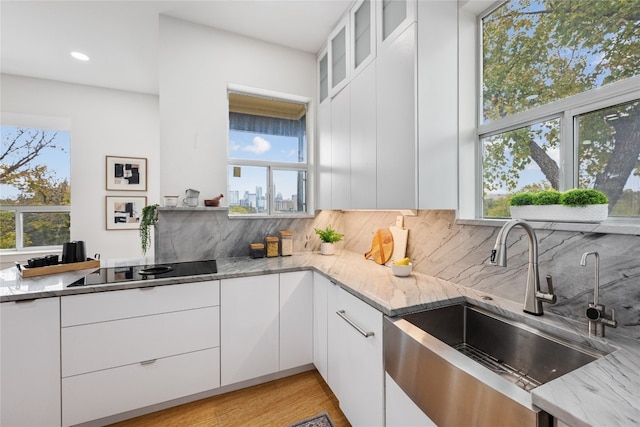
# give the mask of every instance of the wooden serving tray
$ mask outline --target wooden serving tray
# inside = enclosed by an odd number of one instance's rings
[[[100,268],[100,260],[98,259],[87,258],[87,261],[80,262],[61,264],[39,267],[32,267],[32,268],[22,265],[17,264],[18,271],[23,278],[33,277],[52,274],[61,273],[78,270],[96,268]]]

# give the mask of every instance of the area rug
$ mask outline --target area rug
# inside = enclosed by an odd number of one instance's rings
[[[334,427],[334,426],[329,417],[327,413],[323,413],[307,419],[293,424],[288,427]]]

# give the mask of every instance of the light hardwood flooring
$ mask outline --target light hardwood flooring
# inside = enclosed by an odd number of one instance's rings
[[[112,427],[155,427],[162,426],[215,427],[284,427],[324,412],[328,413],[335,427],[351,427],[339,408],[338,401],[317,371],[313,370],[271,382],[185,404],[128,420],[112,425]]]

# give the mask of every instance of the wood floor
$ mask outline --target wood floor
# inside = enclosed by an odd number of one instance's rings
[[[324,412],[328,413],[335,427],[351,427],[339,407],[336,398],[317,371],[313,370],[278,380],[171,408],[115,424],[111,427],[156,427],[160,426],[221,427],[251,426],[260,427],[284,427]]]

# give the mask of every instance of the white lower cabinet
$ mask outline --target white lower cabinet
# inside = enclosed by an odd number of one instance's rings
[[[436,425],[411,399],[389,375],[385,373],[385,395],[386,403],[385,407],[386,427],[435,427]]]
[[[280,371],[312,363],[313,357],[313,294],[312,271],[300,271],[280,274],[280,289],[279,293],[280,305]]]
[[[66,426],[94,420],[220,387],[220,281],[202,282],[68,296],[61,299],[62,425]]]
[[[383,426],[385,421],[384,410],[384,379],[383,356],[383,320],[382,313],[343,289],[338,290],[338,310],[333,316],[338,318],[338,386],[336,394],[342,411],[353,426]],[[329,377],[333,376],[330,370]]]
[[[60,298],[44,298],[20,302],[7,302],[0,304],[0,426],[59,426],[61,421],[60,396]]]
[[[219,384],[219,347],[127,365],[121,367],[64,378],[62,382],[63,404],[63,425],[67,426],[132,410],[217,388]]]
[[[334,392],[338,389],[338,360],[339,348],[337,332],[338,319],[335,314],[337,307],[338,286],[327,278],[318,273],[313,273],[313,363],[325,381]]]
[[[279,274],[227,279],[221,280],[221,385],[225,386],[277,372],[279,368]]]

